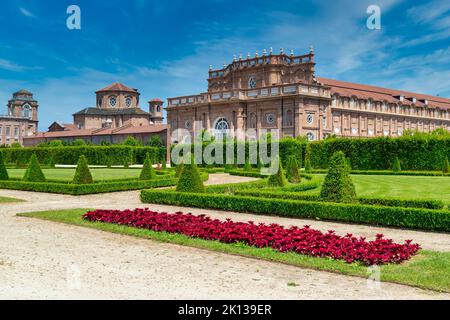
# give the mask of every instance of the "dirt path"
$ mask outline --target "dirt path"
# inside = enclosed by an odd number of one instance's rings
[[[127,192],[77,197],[16,191],[0,190],[0,195],[17,197],[28,201],[21,203],[0,205],[0,299],[36,299],[45,298],[68,299],[76,298],[89,299],[233,299],[387,299],[450,299],[450,295],[432,292],[395,284],[381,283],[379,288],[367,285],[366,279],[351,277],[229,255],[113,234],[89,229],[15,216],[19,212],[83,207],[114,208],[131,208],[148,206],[158,210],[173,211],[180,208],[140,204],[138,192]],[[381,232],[401,238],[411,238],[416,241],[424,240],[430,248],[449,250],[449,235],[386,229],[375,230],[371,227],[335,224],[269,217],[258,217],[242,214],[182,208],[184,212],[205,213],[222,218],[230,216],[235,220],[249,220],[295,224],[310,224],[315,227],[336,229],[340,233],[350,229],[356,234]],[[222,183],[228,182],[225,176],[215,176]]]

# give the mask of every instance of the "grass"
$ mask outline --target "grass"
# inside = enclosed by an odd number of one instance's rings
[[[219,242],[189,237],[184,235],[159,232],[119,225],[85,221],[80,217],[89,209],[71,209],[67,210],[36,212],[19,214],[19,216],[31,217],[58,222],[97,229],[115,233],[122,234],[164,242],[193,247],[214,251],[271,261],[307,268],[367,278],[369,274],[369,269],[361,264],[348,264],[343,261],[326,258],[320,258],[292,253],[284,253],[268,248],[256,248],[241,243],[233,244],[227,244]],[[419,254],[401,265],[385,265],[380,267],[381,280],[384,281],[402,284],[443,292],[450,292],[450,279],[449,275],[450,253],[420,250]]]
[[[123,168],[91,168],[90,170],[94,180],[110,180],[126,178],[139,178],[140,173],[141,169]],[[75,172],[75,168],[53,168],[51,169],[43,169],[44,174],[47,179],[53,180],[70,181],[73,179]],[[26,169],[19,169],[15,168],[13,169],[8,169],[8,173],[11,178],[23,178]]]
[[[8,203],[19,202],[23,202],[24,200],[13,198],[0,196],[0,203]]]

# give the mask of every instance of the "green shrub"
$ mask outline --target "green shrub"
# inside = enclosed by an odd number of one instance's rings
[[[344,202],[348,203],[356,201],[356,195],[355,188],[352,182],[350,175],[350,169],[346,160],[343,152],[336,152],[330,161],[330,168],[325,178],[321,191],[320,195],[322,199],[326,201],[339,202]]]
[[[142,170],[140,176],[140,180],[150,180],[156,178],[156,174],[151,161],[150,154],[147,154],[147,156],[144,162]]]
[[[123,145],[130,146],[140,146],[142,145],[141,142],[132,136],[128,136],[122,143]]]
[[[299,171],[298,162],[294,156],[290,156],[287,161],[286,176],[289,182],[293,183],[297,183],[300,182],[300,178]]]
[[[443,168],[442,170],[444,174],[446,174],[450,173],[450,166],[448,158],[445,158],[444,161]]]
[[[184,163],[183,161],[178,165],[176,166],[175,171],[175,177],[179,178],[180,177],[182,172],[184,168]]]
[[[93,179],[87,163],[86,157],[82,155],[79,159],[77,165],[76,171],[73,179],[73,183],[78,184],[89,184],[93,183]]]
[[[248,161],[246,161],[243,169],[245,171],[252,171],[252,167]]]
[[[0,180],[8,180],[9,178],[7,170],[5,166],[2,153],[0,151]]]
[[[278,161],[278,169],[276,173],[272,175],[270,175],[267,182],[269,187],[283,187],[287,185],[287,181],[284,172],[280,158],[278,157],[275,161],[276,164]]]
[[[450,231],[450,211],[435,210],[412,208],[404,208],[342,203],[302,201],[298,200],[273,199],[253,197],[248,197],[220,194],[205,194],[183,193],[165,190],[141,190],[141,201],[145,203],[152,203],[223,210],[241,212],[245,212],[301,218],[330,220],[335,221],[369,224],[437,231]]]
[[[396,158],[395,156],[392,167],[392,171],[396,172],[400,172],[401,170],[401,166],[400,161],[397,156]]]
[[[45,182],[45,177],[42,171],[36,155],[34,154],[33,154],[30,160],[30,162],[23,178],[24,181],[35,182]]]
[[[205,192],[205,188],[202,180],[197,166],[195,163],[194,157],[192,157],[190,163],[184,164],[177,186],[176,190],[179,192],[189,192],[200,193]]]

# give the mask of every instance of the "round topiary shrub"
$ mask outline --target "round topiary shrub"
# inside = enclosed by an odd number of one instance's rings
[[[36,155],[37,154],[33,154],[30,159],[30,161],[24,176],[23,179],[24,181],[35,182],[45,182],[46,180],[44,175],[42,171]]]
[[[272,161],[278,162],[278,169],[276,173],[272,175],[269,176],[268,182],[268,186],[271,187],[283,187],[287,185],[287,181],[284,172],[280,158],[278,157],[277,159]]]
[[[356,201],[356,194],[354,186],[350,176],[350,168],[343,152],[335,152],[330,161],[330,167],[321,189],[320,197],[325,201],[340,202],[350,203]]]
[[[400,172],[401,170],[401,165],[399,160],[398,157],[395,157],[393,162],[392,169],[395,172]]]
[[[176,189],[176,191],[180,192],[184,192],[201,193],[205,192],[205,188],[198,169],[197,165],[196,165],[193,157],[192,156],[190,163],[184,164]]]
[[[152,162],[149,153],[147,153],[140,176],[140,180],[150,180],[155,178],[156,176],[155,170],[154,170]]]
[[[77,165],[76,171],[73,179],[73,183],[78,184],[88,184],[93,183],[93,179],[90,171],[88,165],[86,157],[82,154],[79,158]]]
[[[297,183],[300,182],[301,178],[300,180],[299,169],[297,159],[293,156],[289,156],[287,160],[286,175],[287,178],[289,182],[293,183]]]
[[[4,153],[0,152],[0,180],[8,180],[9,178],[9,176],[6,168],[4,163],[3,154]]]

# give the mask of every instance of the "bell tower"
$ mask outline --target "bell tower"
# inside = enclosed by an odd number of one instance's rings
[[[8,115],[12,117],[20,118],[24,118],[33,121],[37,123],[38,119],[38,102],[33,98],[33,94],[31,92],[21,89],[23,90],[18,91],[14,93],[12,99],[8,101]]]
[[[149,106],[150,120],[155,124],[162,124],[164,118],[163,115],[163,101],[157,98],[156,98],[149,101]]]

